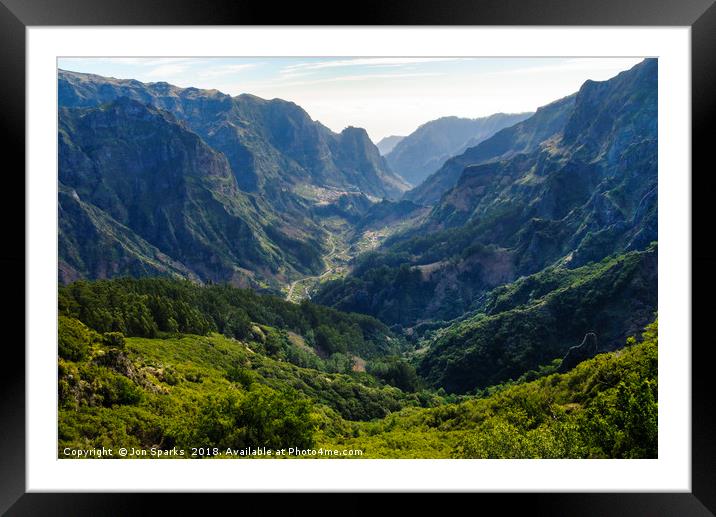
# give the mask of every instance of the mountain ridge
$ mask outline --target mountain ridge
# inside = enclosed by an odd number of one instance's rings
[[[62,252],[73,260],[62,260],[60,278],[67,281],[83,277],[114,275],[129,272],[182,274],[188,278],[277,288],[291,277],[320,272],[325,242],[329,237],[316,215],[322,192],[364,193],[374,200],[400,194],[407,188],[399,177],[392,173],[363,128],[349,127],[337,134],[312,119],[298,104],[280,99],[267,100],[248,94],[232,97],[215,90],[177,87],[165,82],[148,83],[59,70],[58,75],[60,142],[60,180],[86,204],[77,205],[72,197],[61,197],[79,224],[67,221],[64,227]],[[202,237],[200,248],[221,247],[225,250],[206,257],[207,266],[181,255],[186,251],[167,244],[173,233],[146,235],[155,224],[145,209],[144,222],[126,220],[126,203],[132,196],[129,191],[111,192],[124,184],[106,178],[99,184],[96,176],[115,169],[118,177],[133,170],[138,182],[150,179],[135,174],[143,167],[162,167],[161,161],[169,159],[164,142],[153,141],[155,157],[131,146],[131,131],[119,140],[108,134],[96,144],[118,152],[122,143],[123,171],[100,153],[88,154],[77,151],[76,141],[93,138],[94,128],[71,124],[92,110],[95,121],[105,110],[119,107],[139,113],[145,105],[144,120],[137,116],[131,123],[140,134],[144,125],[155,124],[154,130],[144,132],[147,137],[155,130],[172,139],[168,126],[181,128],[181,141],[192,147],[191,134],[201,141],[202,158],[182,170],[200,182],[212,178],[195,174],[207,167],[231,171],[233,182],[227,176],[206,195],[175,213],[174,220],[184,218],[190,209],[206,203],[219,204],[207,212],[212,214],[210,221],[200,217],[197,225],[219,231]],[[103,254],[75,232],[81,227],[99,236],[115,252]],[[163,190],[154,190],[156,204],[180,195],[167,188],[169,184],[184,185],[185,177],[173,175]],[[219,220],[233,221],[235,245],[223,239],[217,226]],[[88,192],[89,184],[102,186],[104,193]],[[173,153],[181,155],[180,142],[168,146]],[[76,175],[76,168],[84,169],[82,181]],[[245,227],[240,232],[236,226],[240,220]],[[128,228],[138,234],[129,237]],[[106,218],[98,210],[107,211]],[[175,222],[165,228],[174,229]]]
[[[276,227],[276,222],[266,204],[240,191],[225,157],[208,146],[205,142],[169,113],[123,97],[95,108],[61,109],[59,120],[59,180],[62,188],[71,189],[71,196],[61,196],[60,210],[75,202],[85,205],[85,223],[94,223],[94,230],[108,240],[109,236],[100,226],[124,227],[135,233],[144,247],[146,242],[181,266],[162,269],[188,272],[187,277],[215,281],[227,278],[243,285],[246,271],[265,271],[268,276],[281,275],[282,263],[307,271],[320,268],[320,257],[309,254],[307,263],[291,256],[292,249],[305,247],[311,236],[296,240]],[[63,222],[66,247],[62,248],[61,262],[68,256],[76,256],[73,276],[106,276],[107,271],[122,274],[122,268],[108,267],[113,261],[82,271],[81,258],[89,243],[83,232],[71,231],[73,221],[68,217]],[[100,209],[106,216],[97,215]],[[68,246],[74,240],[76,247]]]
[[[145,83],[129,79],[106,78],[96,75],[60,70],[58,91],[60,107],[90,107],[125,96],[170,112],[182,119],[211,146],[226,155],[242,189],[251,192],[276,193],[282,189],[264,185],[268,178],[279,182],[282,187],[293,187],[301,178],[313,180],[319,186],[327,186],[326,176],[332,177],[335,186],[359,187],[368,194],[380,197],[398,196],[407,188],[399,178],[395,177],[382,160],[368,160],[364,164],[371,166],[345,175],[331,157],[331,151],[342,151],[340,134],[334,133],[318,122],[313,121],[303,108],[292,102],[279,99],[268,100],[249,94],[241,94],[233,97],[215,90],[177,87],[165,82]],[[369,148],[379,154],[371,142]],[[383,178],[389,178],[390,182],[383,184]],[[357,171],[366,177],[357,176]]]
[[[384,137],[377,142],[376,141],[376,146],[379,150],[382,156],[384,156],[390,152],[405,136],[393,135],[389,135],[391,136]]]
[[[472,118],[448,116],[429,121],[421,125],[410,134],[402,138],[386,156],[388,163],[393,170],[414,186],[421,184],[429,175],[438,170],[445,161],[460,153],[466,148],[475,145],[491,136],[498,131],[521,121],[528,117],[531,113],[508,114],[504,113],[496,113],[486,117]]]
[[[465,150],[462,154],[452,157],[419,185],[404,195],[405,198],[426,205],[435,204],[443,194],[455,186],[464,168],[469,165],[498,160],[520,152],[528,152],[534,150],[540,142],[556,134],[574,102],[577,94],[573,94],[541,107],[529,118],[512,126],[503,129],[476,145]]]
[[[657,203],[656,60],[648,60],[602,83],[586,83],[578,92],[537,111],[533,117],[500,132],[446,164],[460,171],[455,185],[445,192],[418,225],[388,239],[382,247],[358,260],[351,276],[325,285],[314,300],[342,309],[374,315],[389,323],[409,327],[426,320],[451,320],[473,309],[480,297],[490,290],[557,263],[572,269],[615,253],[646,249],[657,237]],[[573,105],[584,102],[598,102],[602,108],[599,120],[580,118],[585,109]],[[471,155],[487,161],[465,164]],[[567,126],[574,133],[562,136]]]

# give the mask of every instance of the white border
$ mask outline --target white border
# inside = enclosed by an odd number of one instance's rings
[[[125,28],[84,28],[30,27],[27,31],[27,299],[27,491],[148,491],[329,490],[626,491],[690,491],[691,416],[690,381],[691,340],[690,323],[690,166],[690,28],[306,28]],[[654,56],[659,58],[659,290],[660,340],[659,389],[659,460],[350,460],[174,461],[56,460],[56,195],[56,57],[61,56],[396,56],[565,56]]]

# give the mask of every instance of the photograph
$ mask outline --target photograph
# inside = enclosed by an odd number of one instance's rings
[[[658,288],[659,58],[642,54],[632,57],[301,56],[213,57],[156,56],[60,56],[56,58],[57,220],[57,459],[659,459]]]
[[[188,498],[258,500],[295,509],[295,496],[321,499],[311,512],[334,513],[339,495],[408,494],[422,508],[423,494],[463,494],[479,504],[498,500],[519,513],[595,517],[611,515],[716,516],[712,339],[707,334],[716,262],[711,248],[712,132],[716,85],[716,0],[562,0],[389,2],[343,12],[299,4],[282,7],[231,0],[152,2],[141,0],[0,0],[4,177],[4,267],[9,298],[0,405],[0,515],[109,515],[185,511]]]

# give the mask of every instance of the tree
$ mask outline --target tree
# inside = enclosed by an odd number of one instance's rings
[[[126,347],[125,339],[124,335],[120,332],[108,332],[103,334],[103,340],[106,345],[110,347],[116,348],[123,351]]]
[[[293,390],[276,391],[261,385],[253,385],[251,390],[244,395],[233,392],[219,397],[213,396],[206,398],[199,410],[199,415],[191,425],[194,432],[190,432],[185,445],[191,447],[198,443],[208,447],[230,448],[265,447],[275,449],[294,447],[303,448],[313,448],[316,424],[311,401],[301,397]]]
[[[61,358],[73,361],[80,361],[85,359],[88,355],[90,346],[96,334],[78,320],[64,316],[60,316],[58,320],[58,352]]]
[[[347,351],[347,346],[342,336],[333,328],[326,325],[319,325],[315,332],[315,338],[317,346],[327,353],[331,354],[339,352],[344,353]]]
[[[399,388],[404,391],[414,392],[418,389],[419,381],[415,367],[399,357],[393,356],[369,363],[368,368],[368,372],[385,381],[386,383]]]

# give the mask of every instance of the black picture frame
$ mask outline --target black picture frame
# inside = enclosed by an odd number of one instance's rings
[[[25,121],[25,31],[28,26],[99,25],[294,25],[462,25],[691,26],[692,47],[692,278],[699,280],[692,283],[692,343],[682,343],[692,349],[692,491],[688,493],[484,494],[479,497],[503,505],[525,504],[533,515],[713,515],[716,510],[716,457],[711,350],[712,342],[706,325],[711,307],[698,301],[712,299],[716,254],[709,246],[712,216],[706,203],[716,192],[709,159],[713,153],[710,128],[716,105],[716,6],[713,0],[471,0],[363,2],[352,11],[299,2],[283,5],[235,0],[153,0],[0,0],[0,65],[2,72],[2,93],[0,99],[5,192],[13,192],[0,204],[5,238],[0,254],[0,264],[5,274],[6,300],[12,300],[4,311],[5,327],[18,329],[25,316],[24,276],[18,273],[25,270],[25,227],[17,223],[19,213],[24,213]],[[23,330],[15,341],[5,337],[2,356],[0,414],[0,510],[10,515],[130,515],[147,502],[140,494],[47,494],[25,493],[25,359]],[[164,510],[181,509],[186,503],[184,493],[160,496]],[[252,496],[242,495],[245,504],[251,505]],[[420,504],[422,496],[412,499]]]

